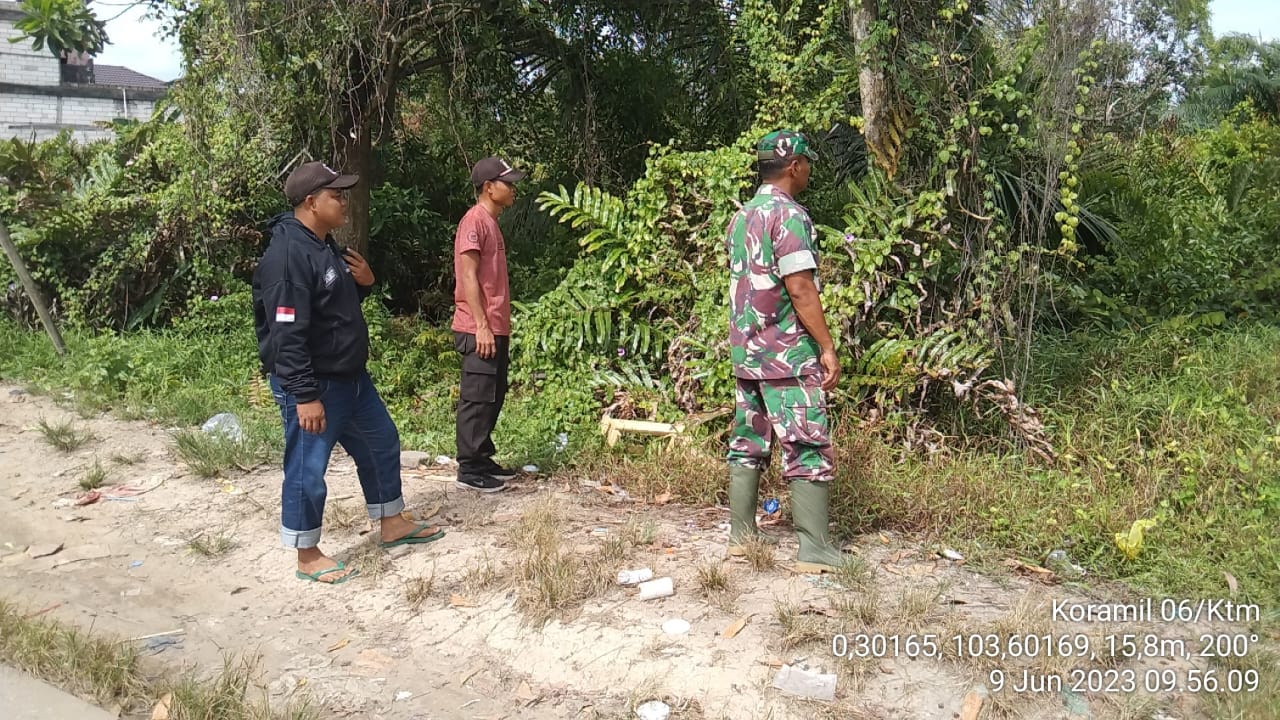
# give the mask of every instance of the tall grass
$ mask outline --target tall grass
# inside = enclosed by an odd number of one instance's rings
[[[87,633],[73,626],[33,615],[30,610],[0,597],[0,661],[63,689],[92,698],[103,706],[117,705],[130,717],[151,716],[152,706],[162,699],[169,711],[166,717],[230,720],[310,720],[317,715],[306,702],[289,701],[284,707],[271,708],[264,689],[255,687],[256,658],[226,656],[221,671],[203,678],[190,668],[183,674],[157,673],[145,664],[134,644],[122,639]]]
[[[897,440],[895,418],[867,429],[853,415],[836,418],[837,477],[832,495],[832,518],[843,535],[885,529],[927,533],[962,549],[978,565],[1012,557],[1040,563],[1051,550],[1063,549],[1094,578],[1121,579],[1147,591],[1218,598],[1229,594],[1228,574],[1238,582],[1236,601],[1274,603],[1280,592],[1280,430],[1280,329],[1249,326],[1192,336],[1162,330],[1140,335],[1043,338],[1034,352],[1040,363],[1022,395],[1041,411],[1059,453],[1058,462],[1046,465],[999,435],[1000,425],[952,418],[953,435],[933,454],[905,450]],[[722,422],[705,442],[671,447],[655,442],[634,455],[621,452],[581,460],[593,475],[608,475],[639,497],[671,492],[677,500],[700,504],[725,503],[726,474],[718,434],[728,429]],[[1131,559],[1117,545],[1114,537],[1142,518],[1158,522],[1144,534],[1142,550]],[[760,498],[779,497],[787,513],[786,489],[777,477],[778,459],[764,479]]]
[[[1026,398],[1042,409],[1061,457],[1055,465],[1036,462],[1012,447],[998,452],[965,449],[931,458],[901,452],[876,437],[846,432],[840,445],[834,515],[850,530],[886,527],[931,531],[969,545],[1037,560],[1053,549],[1066,549],[1076,561],[1104,577],[1123,579],[1152,590],[1222,598],[1228,591],[1227,573],[1238,579],[1241,598],[1274,602],[1280,583],[1280,543],[1274,531],[1280,524],[1280,331],[1275,328],[1248,327],[1190,339],[1162,331],[1139,337],[1061,338],[1041,342],[1036,355],[1044,360]],[[1136,558],[1128,558],[1117,546],[1114,537],[1140,518],[1156,520]]]
[[[0,320],[0,378],[26,383],[55,397],[70,392],[79,406],[112,411],[123,418],[175,423],[190,430],[217,413],[232,412],[239,416],[247,436],[239,462],[243,464],[266,452],[278,458],[282,448],[279,410],[260,375],[249,294],[242,292],[210,301],[197,301],[191,314],[167,330],[91,335],[72,329],[64,333],[69,353],[60,358],[43,335],[18,328],[9,320]],[[455,452],[453,428],[460,369],[450,330],[427,327],[415,320],[390,318],[377,302],[364,304],[372,342],[369,370],[398,427],[404,448],[451,456]],[[495,435],[500,460],[510,464],[535,463],[545,471],[568,463],[578,448],[599,445],[590,416],[595,408],[590,389],[546,382],[542,387],[519,388],[509,396]],[[219,448],[210,449],[188,434],[183,449],[207,475],[229,465]]]
[[[892,422],[861,430],[854,416],[837,419],[838,474],[833,494],[832,518],[845,533],[883,528],[933,533],[967,549],[973,562],[1014,556],[1035,562],[1053,549],[1064,549],[1095,577],[1122,579],[1153,591],[1221,597],[1228,589],[1227,573],[1238,582],[1238,600],[1275,598],[1280,578],[1280,392],[1280,330],[1264,325],[1206,332],[1159,330],[1139,335],[1043,337],[1033,352],[1037,362],[1022,395],[1041,411],[1060,456],[1053,465],[1037,461],[1010,441],[992,438],[990,424],[960,428],[942,451],[929,456],[902,450],[889,431]],[[279,445],[279,414],[268,392],[255,382],[256,355],[244,300],[234,300],[165,332],[93,337],[68,332],[69,356],[58,358],[43,336],[0,323],[0,377],[22,380],[52,392],[68,388],[84,402],[193,425],[218,412],[239,412],[251,436]],[[706,423],[693,444],[650,441],[641,450],[605,452],[591,419],[597,411],[588,390],[551,378],[514,394],[499,425],[497,443],[508,459],[552,466],[573,463],[580,472],[611,477],[641,498],[669,493],[675,501],[706,505],[725,501],[722,441],[728,419]],[[370,366],[408,447],[451,454],[457,361],[448,333],[370,313],[375,352]],[[1155,520],[1137,557],[1126,557],[1114,540],[1137,520]],[[767,474],[761,495],[787,498],[775,470]],[[568,433],[568,447],[557,445],[559,433]]]

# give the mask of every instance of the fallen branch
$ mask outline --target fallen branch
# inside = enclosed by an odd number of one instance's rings
[[[157,633],[131,638],[130,637],[129,642],[146,640],[161,637],[184,634],[186,629],[179,629]]]
[[[30,613],[25,616],[26,619],[30,619],[42,615],[55,609],[64,604],[61,600],[40,610]]]
[[[28,296],[35,308],[58,354],[65,355],[66,350],[65,344],[55,324],[51,313],[38,288],[26,267],[4,224],[0,222],[0,244],[19,278]]]
[[[601,431],[610,447],[616,445],[623,432],[627,432],[664,437],[682,434],[685,428],[684,424],[675,424],[633,420],[624,420],[608,417],[604,417],[601,422]]]

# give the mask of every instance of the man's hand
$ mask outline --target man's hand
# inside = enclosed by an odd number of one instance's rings
[[[477,328],[476,336],[477,354],[484,359],[492,359],[496,354],[496,341],[493,332],[487,327]]]
[[[822,389],[826,392],[832,392],[836,387],[840,378],[841,370],[839,360],[834,348],[823,350],[820,359],[821,364],[825,372],[822,383]]]
[[[370,267],[363,257],[352,248],[345,248],[345,260],[352,273],[353,278],[358,285],[366,287],[373,285],[375,281],[375,278]]]
[[[299,424],[304,431],[315,434],[321,434],[325,431],[326,423],[324,406],[320,400],[315,400],[310,402],[297,404],[297,413]]]

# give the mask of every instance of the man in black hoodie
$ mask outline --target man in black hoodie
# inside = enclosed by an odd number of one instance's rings
[[[411,522],[402,515],[399,434],[366,369],[370,336],[360,307],[376,279],[365,260],[352,249],[339,248],[329,233],[347,222],[347,190],[360,180],[355,175],[340,175],[318,161],[298,166],[286,180],[284,192],[293,209],[271,220],[272,239],[255,272],[253,286],[255,325],[261,362],[282,415],[285,439],[281,535],[284,546],[298,549],[298,578],[325,583],[342,583],[359,572],[324,555],[318,547],[327,490],[324,477],[333,447],[340,443],[355,462],[370,518],[380,522],[382,547],[434,541],[445,534],[440,528]]]

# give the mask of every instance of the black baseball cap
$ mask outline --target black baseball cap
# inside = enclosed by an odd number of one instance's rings
[[[474,186],[481,187],[485,181],[497,180],[515,183],[527,177],[527,173],[514,168],[503,159],[496,157],[488,157],[477,162],[471,173],[471,181]]]
[[[320,161],[314,161],[299,166],[291,172],[285,183],[284,192],[291,207],[297,207],[310,195],[321,189],[349,189],[359,182],[359,175],[341,175]]]

